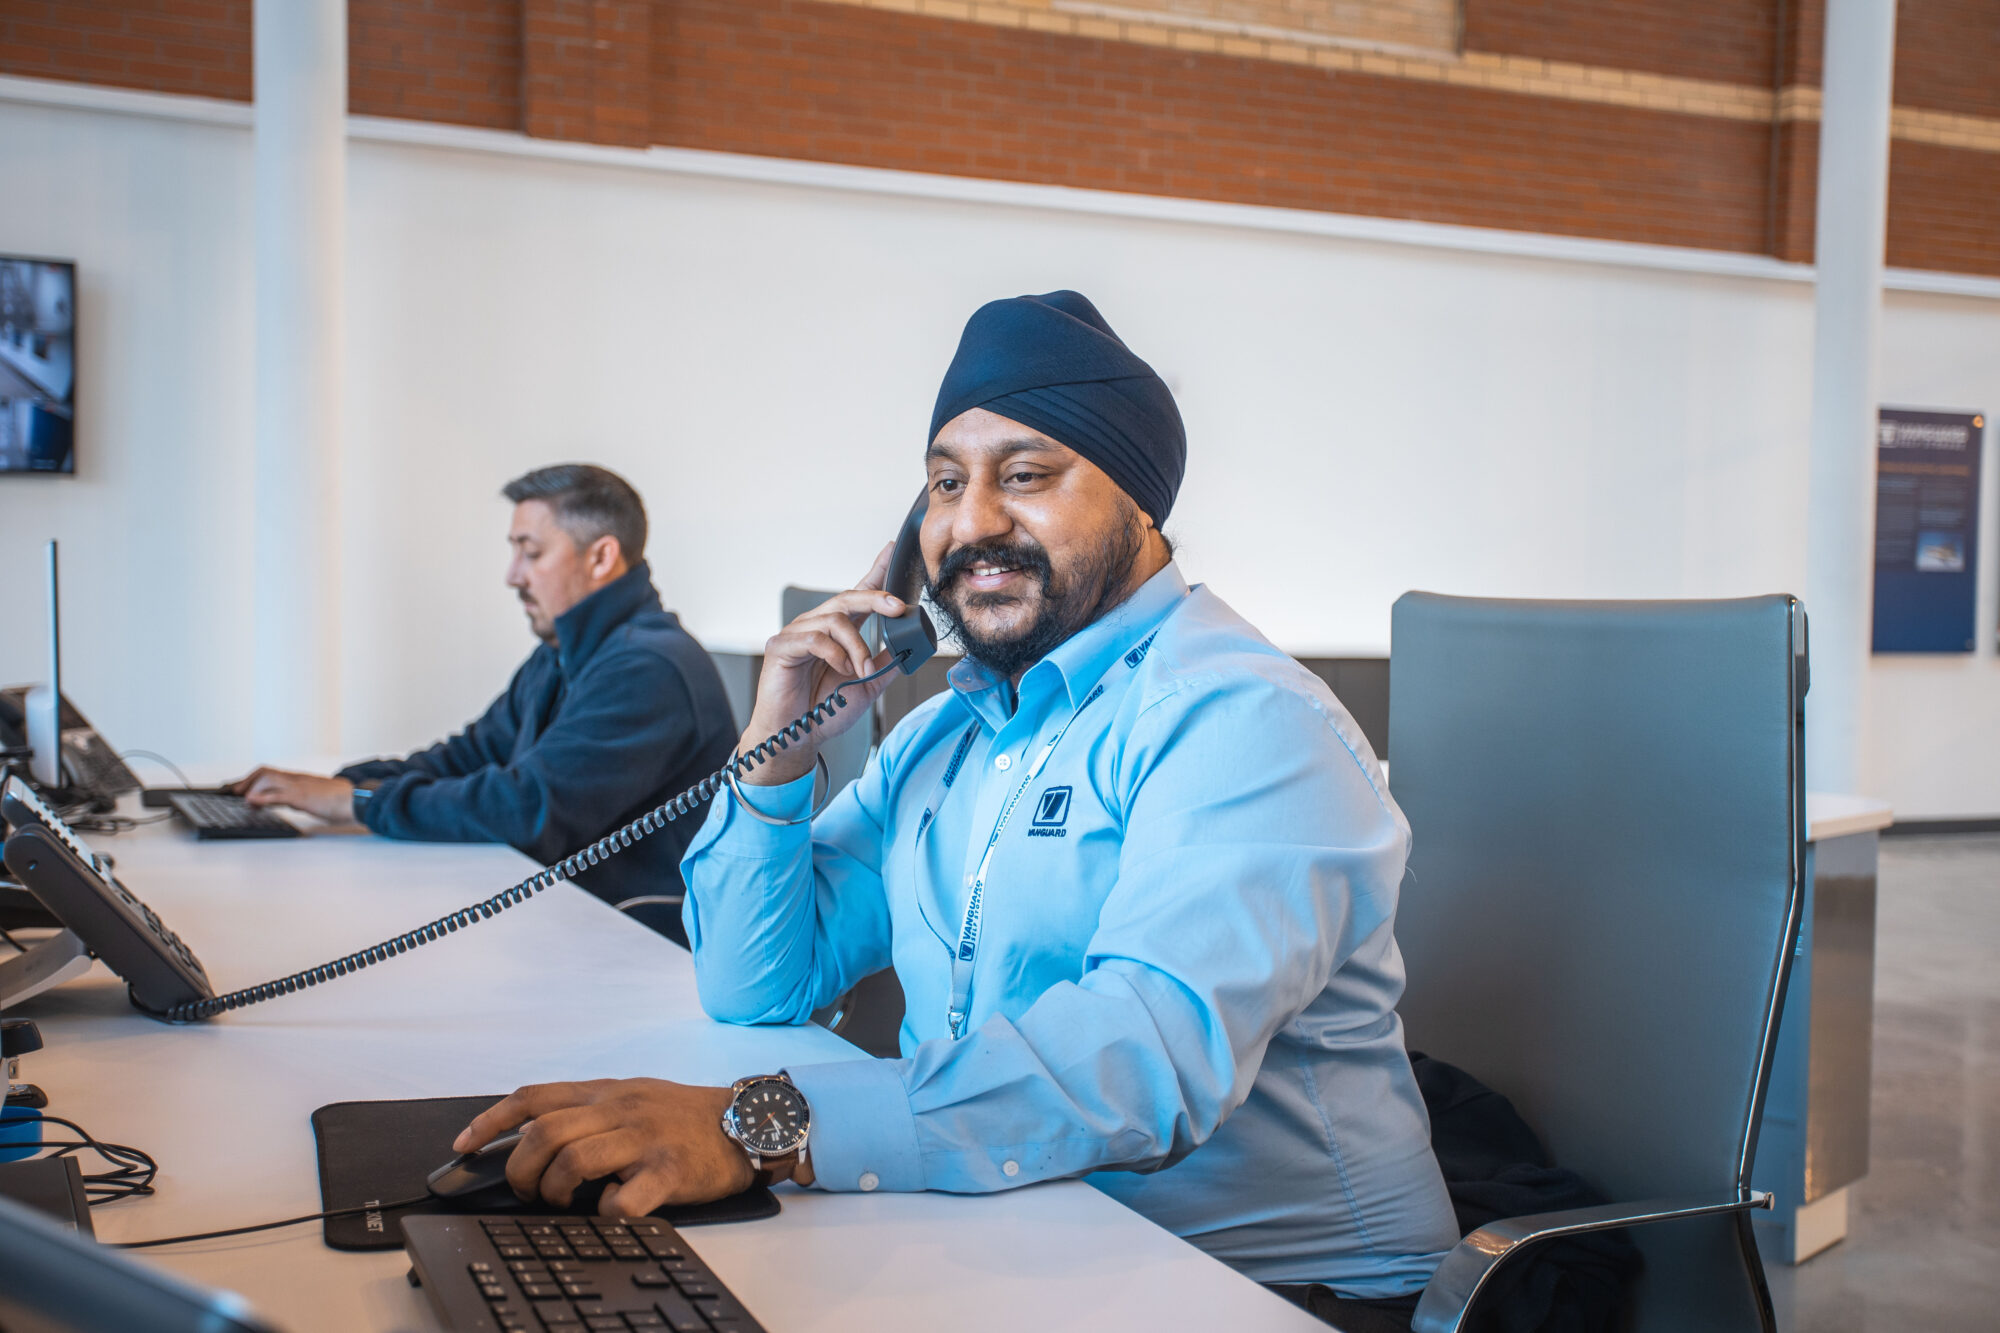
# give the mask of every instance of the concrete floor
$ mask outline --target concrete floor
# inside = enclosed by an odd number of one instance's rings
[[[1772,1265],[1769,1275],[1782,1328],[1803,1333],[1880,1333],[1912,1329],[1933,1333],[1989,1333],[2000,1328],[2000,834],[1884,838],[1881,843],[1870,1171],[1852,1190],[1848,1239],[1795,1269]]]

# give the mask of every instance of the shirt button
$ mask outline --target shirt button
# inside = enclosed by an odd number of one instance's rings
[[[1018,1176],[1020,1169],[1019,1162],[1009,1159],[1002,1164],[1002,1171],[1004,1175],[1011,1178]]]
[[[859,1189],[864,1192],[871,1192],[877,1189],[879,1185],[879,1177],[874,1172],[865,1172],[860,1175],[858,1182]]]
[[[1004,771],[1010,768],[1012,763],[1011,756],[1003,753],[996,758],[995,764],[998,769]]]

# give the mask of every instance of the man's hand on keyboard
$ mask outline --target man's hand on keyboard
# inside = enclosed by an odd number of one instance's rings
[[[349,781],[265,767],[260,767],[247,777],[233,784],[233,790],[254,807],[283,805],[315,816],[334,824],[354,824],[354,787]]]
[[[597,1211],[608,1216],[648,1214],[663,1204],[705,1202],[737,1193],[754,1183],[747,1153],[724,1134],[720,1123],[733,1098],[732,1089],[681,1085],[651,1078],[532,1085],[521,1088],[474,1119],[453,1145],[454,1152],[472,1151],[504,1133],[527,1125],[524,1137],[508,1159],[507,1178],[517,1194],[565,1207],[582,1182],[615,1176],[617,1183],[604,1191]]]

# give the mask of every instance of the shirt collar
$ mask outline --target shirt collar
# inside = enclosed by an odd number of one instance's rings
[[[1065,691],[1072,709],[1076,709],[1117,657],[1133,650],[1185,599],[1191,589],[1172,560],[1125,601],[1063,642],[1025,672],[1021,685],[1025,694],[1035,682],[1050,677]],[[953,690],[978,711],[972,696],[992,689],[989,699],[1008,700],[1009,683],[968,657],[953,667],[947,678]]]
[[[555,619],[558,659],[565,677],[572,677],[587,662],[613,630],[644,610],[661,610],[659,594],[651,585],[649,564],[642,560],[624,575],[592,593]]]

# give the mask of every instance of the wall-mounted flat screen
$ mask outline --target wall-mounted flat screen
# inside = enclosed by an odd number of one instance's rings
[[[74,443],[76,265],[70,262],[0,255],[0,473],[74,473]]]

